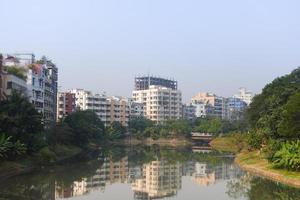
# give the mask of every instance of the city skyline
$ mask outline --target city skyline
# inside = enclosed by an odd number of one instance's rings
[[[176,79],[183,94],[183,101],[186,102],[199,91],[207,91],[223,96],[232,96],[239,87],[245,87],[257,94],[268,83],[278,76],[288,73],[297,67],[300,62],[299,44],[298,36],[300,32],[298,7],[300,3],[292,0],[283,2],[266,1],[262,2],[241,1],[215,2],[193,1],[183,2],[175,1],[90,1],[83,3],[79,1],[46,1],[40,2],[32,0],[24,2],[5,1],[1,2],[2,11],[0,16],[3,20],[2,25],[6,30],[0,32],[0,51],[9,53],[22,52],[33,52],[39,57],[44,55],[53,60],[60,70],[59,85],[64,90],[74,88],[82,88],[96,92],[105,91],[111,95],[130,96],[133,88],[133,80],[136,75],[152,74],[163,77]],[[51,12],[44,13],[45,8]]]

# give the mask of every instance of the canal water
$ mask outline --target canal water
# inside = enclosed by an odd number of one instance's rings
[[[117,200],[137,200],[160,199],[183,200],[228,200],[232,199],[243,200],[300,200],[300,190],[261,178],[252,176],[240,170],[233,162],[234,158],[231,154],[218,152],[207,148],[183,148],[179,149],[156,146],[133,146],[129,147],[119,146],[115,146],[97,151],[60,166],[56,166],[42,169],[30,174],[14,177],[5,181],[0,184],[0,200]]]

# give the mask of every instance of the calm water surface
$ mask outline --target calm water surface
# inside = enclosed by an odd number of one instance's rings
[[[227,200],[231,199],[246,200],[300,200],[300,190],[283,185],[257,177],[253,177],[248,174],[241,171],[233,162],[233,156],[229,154],[221,153],[205,148],[195,148],[177,149],[154,146],[150,147],[140,146],[124,147],[118,146],[103,149],[86,156],[63,166],[58,166],[49,168],[27,175],[12,178],[0,184],[0,200],[57,200],[61,199],[76,200],[134,200],[161,199],[184,200],[197,200],[201,199],[210,200]]]

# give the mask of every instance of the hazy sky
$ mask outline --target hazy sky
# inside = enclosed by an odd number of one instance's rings
[[[6,53],[21,52],[33,52],[38,56],[45,55],[54,61],[59,67],[59,84],[63,89],[78,88],[83,88],[98,92],[105,91],[109,94],[116,95],[130,96],[133,85],[133,79],[135,75],[144,74],[150,74],[177,79],[185,101],[199,91],[208,91],[230,97],[239,87],[244,86],[257,93],[264,85],[278,76],[285,74],[300,65],[300,0],[173,0],[52,0],[0,0],[0,52]]]

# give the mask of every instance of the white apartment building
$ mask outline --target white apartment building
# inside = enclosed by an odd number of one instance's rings
[[[127,126],[128,125],[129,117],[130,110],[128,101],[126,98],[118,97],[113,97],[115,96],[109,97],[105,95],[107,94],[93,94],[92,92],[81,89],[74,89],[69,91],[71,93],[75,94],[75,105],[82,110],[93,110],[98,116],[105,125],[105,126],[109,126],[111,123],[116,122],[120,122],[123,126]]]
[[[248,107],[251,104],[253,96],[253,93],[245,88],[243,88],[243,87],[239,89],[238,93],[233,96],[233,97],[238,98],[242,100],[246,103],[247,103]]]
[[[176,89],[169,88],[157,85],[150,85],[148,89],[142,90],[134,90],[132,98],[134,102],[143,104],[144,116],[149,119],[158,123],[164,122],[165,121],[174,119],[178,119],[182,117],[182,95],[180,91]]]

